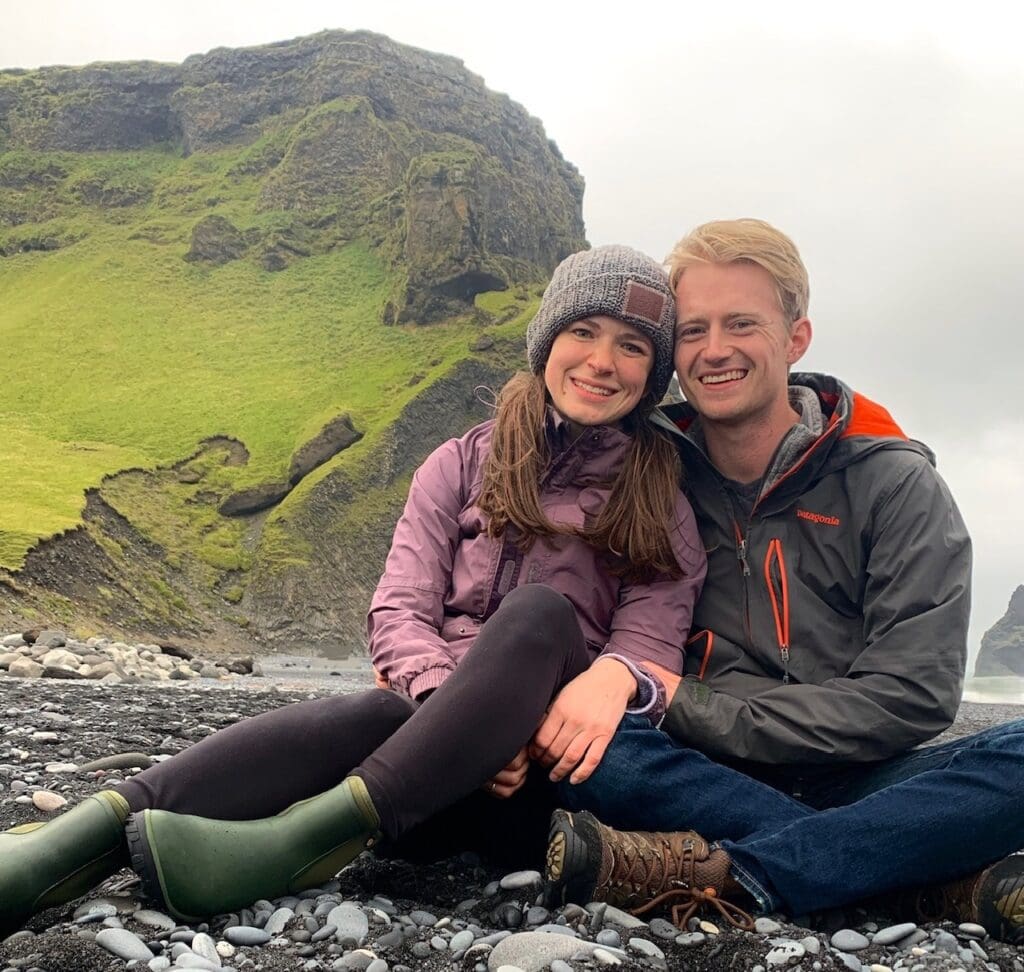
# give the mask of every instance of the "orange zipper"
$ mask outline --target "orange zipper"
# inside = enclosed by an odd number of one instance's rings
[[[790,618],[788,582],[781,540],[776,537],[769,542],[764,564],[765,578],[771,602],[780,654],[784,667],[783,684],[789,683],[790,639]]]

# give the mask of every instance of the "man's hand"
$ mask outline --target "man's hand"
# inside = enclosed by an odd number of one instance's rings
[[[575,784],[585,781],[598,766],[630,700],[634,697],[637,689],[636,681],[625,665],[615,659],[598,659],[591,667],[570,682],[559,692],[530,743],[529,752],[531,757],[551,769],[549,776],[554,783],[571,774],[569,782]]]
[[[386,677],[384,676],[374,667],[373,671],[375,688],[388,689],[390,688],[390,684]]]
[[[522,787],[526,780],[529,764],[529,758],[527,747],[523,746],[506,767],[497,773],[491,780],[484,784],[483,788],[486,792],[495,797],[505,799],[510,797]]]

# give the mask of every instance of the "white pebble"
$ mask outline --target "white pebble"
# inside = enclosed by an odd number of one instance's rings
[[[32,802],[39,810],[49,813],[53,812],[65,806],[68,801],[62,796],[49,790],[40,790],[32,794]]]

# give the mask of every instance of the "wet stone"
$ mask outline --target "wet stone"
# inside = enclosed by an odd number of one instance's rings
[[[502,877],[499,883],[501,888],[505,890],[516,890],[534,887],[539,887],[542,883],[542,878],[540,873],[535,870],[524,870],[522,871],[513,872]]]
[[[550,912],[545,908],[541,906],[534,906],[529,908],[526,914],[526,923],[530,926],[535,926],[547,922],[550,916]]]
[[[273,935],[280,934],[285,928],[294,916],[294,911],[290,908],[282,907],[274,911],[264,926],[265,931]]]
[[[844,952],[855,952],[867,948],[870,944],[869,938],[854,930],[845,928],[837,931],[831,936],[830,942],[833,947]]]
[[[976,938],[980,940],[987,937],[987,931],[982,925],[975,923],[965,922],[958,925],[958,931],[963,935],[967,937]]]
[[[628,944],[631,949],[649,959],[664,960],[665,956],[663,951],[654,943],[646,939],[634,937],[629,939]]]
[[[199,933],[194,936],[190,946],[194,953],[220,966],[221,962],[221,957],[217,951],[215,942],[212,937],[204,933]]]
[[[365,941],[369,930],[368,918],[358,906],[348,903],[342,903],[331,910],[327,919],[327,924],[332,924],[336,927],[335,938],[342,943],[350,941],[359,946]]]
[[[840,950],[836,950],[833,955],[851,972],[861,972],[862,964],[856,956]]]
[[[153,958],[153,954],[140,938],[127,930],[107,928],[100,931],[96,937],[96,943],[118,957],[128,961],[133,959],[143,961],[147,963]]]
[[[249,926],[236,926],[224,930],[223,936],[225,940],[236,946],[240,947],[265,945],[273,936],[262,929]]]
[[[816,936],[806,936],[800,940],[800,944],[804,947],[806,953],[813,956],[817,956],[819,954],[821,947],[821,942]]]
[[[801,943],[791,940],[781,940],[765,955],[765,962],[768,968],[779,968],[794,964],[804,957],[806,951]]]
[[[467,929],[456,933],[449,942],[449,948],[454,952],[458,952],[466,949],[472,945],[475,937],[473,932]]]
[[[635,916],[631,915],[624,911],[609,905],[605,905],[603,912],[603,921],[606,923],[612,923],[617,925],[621,928],[630,929],[647,928],[648,924]],[[590,911],[595,907],[595,903],[587,906],[587,910]]]
[[[649,925],[650,932],[656,937],[666,940],[674,940],[679,933],[679,928],[671,922],[663,918],[655,918],[652,919]]]
[[[703,944],[706,940],[706,935],[701,932],[687,932],[678,935],[674,938],[675,943],[684,947],[689,947]]]
[[[872,944],[885,946],[894,944],[907,937],[917,930],[917,925],[912,922],[906,922],[882,928],[872,936]]]
[[[164,913],[150,909],[141,909],[134,913],[132,917],[140,923],[152,928],[163,931],[173,932],[177,925],[174,919]]]

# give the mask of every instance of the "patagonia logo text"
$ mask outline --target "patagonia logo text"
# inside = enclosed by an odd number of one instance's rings
[[[840,522],[839,518],[834,516],[821,514],[800,509],[796,509],[796,517],[807,520],[815,523],[832,526],[839,526]]]

